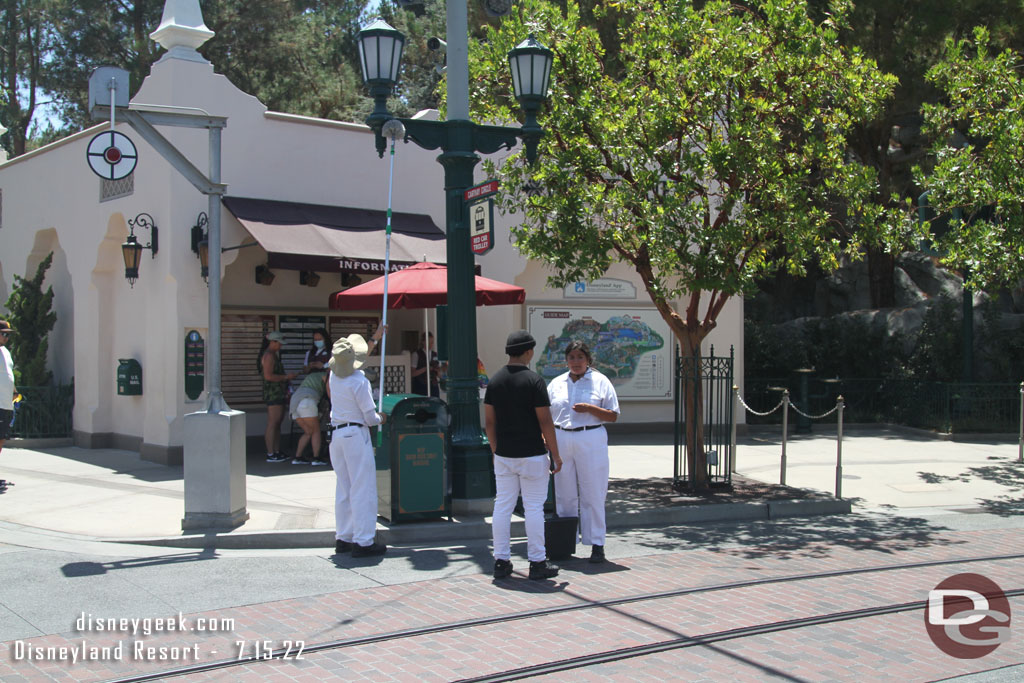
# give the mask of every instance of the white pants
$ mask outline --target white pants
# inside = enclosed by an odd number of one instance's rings
[[[600,428],[575,432],[556,429],[556,437],[559,453],[563,463],[561,470],[555,476],[556,511],[559,517],[579,516],[580,541],[586,545],[604,545],[606,530],[605,503],[607,495],[609,474],[609,460],[606,429]]]
[[[532,562],[542,561],[546,559],[543,507],[547,494],[550,468],[548,455],[541,455],[524,458],[507,458],[495,454],[494,461],[496,492],[492,522],[493,548],[495,560],[509,560],[511,555],[510,542],[511,517],[518,495],[522,495],[528,544],[528,559]]]
[[[376,530],[377,504],[376,471],[369,428],[361,426],[348,426],[334,431],[329,448],[331,461],[336,477],[336,499],[335,503],[336,539],[364,546],[370,545],[374,542]]]

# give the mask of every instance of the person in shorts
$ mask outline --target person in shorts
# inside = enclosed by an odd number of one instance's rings
[[[267,462],[282,462],[290,458],[279,451],[280,443],[281,425],[284,419],[288,402],[289,382],[296,377],[296,373],[285,373],[280,356],[284,334],[279,331],[272,331],[265,336],[257,362],[257,367],[262,379],[263,401],[267,408],[267,424],[265,432],[265,443],[267,451]]]

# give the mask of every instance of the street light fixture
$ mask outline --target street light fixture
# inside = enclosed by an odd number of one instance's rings
[[[128,280],[132,289],[139,276],[139,266],[142,250],[151,249],[153,259],[158,251],[158,228],[150,214],[143,212],[128,221],[130,233],[126,238],[126,242],[121,245],[123,258],[125,266],[125,276]],[[140,245],[134,233],[136,227],[149,229],[151,233],[151,243],[144,245]]]
[[[474,268],[465,191],[473,185],[474,168],[481,160],[477,153],[492,154],[503,148],[512,149],[522,138],[528,163],[536,160],[538,143],[544,132],[535,119],[547,93],[553,54],[532,37],[508,53],[515,94],[525,113],[526,124],[521,127],[482,125],[468,119],[468,48],[466,6],[463,1],[447,2],[447,98],[449,121],[398,118],[405,128],[405,139],[427,150],[442,149],[438,161],[443,167],[446,198],[446,235],[448,274],[449,342],[449,367],[447,389],[451,426],[453,499],[475,501],[483,507],[493,494],[492,457],[480,427]],[[374,109],[365,122],[375,133],[376,148],[381,158],[388,145],[382,127],[392,116],[387,109],[387,100],[398,80],[398,69],[405,36],[379,19],[359,33],[363,77],[374,100]]]
[[[532,163],[536,157],[536,149],[544,130],[537,124],[536,116],[547,97],[551,66],[553,59],[552,52],[539,43],[532,34],[508,53],[508,60],[512,76],[514,94],[526,116],[526,121],[522,129],[522,135],[527,151],[527,159]]]
[[[384,122],[393,117],[388,113],[386,101],[398,80],[402,54],[404,49],[405,36],[380,18],[359,32],[359,49],[363,80],[367,84],[374,99],[374,110],[367,119],[367,124],[378,133],[376,142],[379,155],[383,156],[387,141],[379,132]]]

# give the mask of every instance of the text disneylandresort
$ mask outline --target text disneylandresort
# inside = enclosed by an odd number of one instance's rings
[[[283,659],[301,659],[306,644],[302,641],[280,641],[277,651],[271,641],[253,640],[212,640],[207,643],[194,643],[155,644],[143,638],[156,635],[174,634],[185,640],[192,634],[200,635],[235,631],[235,619],[208,617],[186,617],[180,612],[171,617],[121,618],[105,618],[82,612],[75,622],[74,631],[80,634],[89,634],[78,641],[70,640],[61,644],[33,642],[28,640],[17,640],[12,643],[12,657],[15,662],[28,661],[50,661],[74,663],[96,661],[198,661],[201,657],[218,656],[239,660],[268,659],[274,654]],[[101,644],[90,643],[89,638],[103,639]]]

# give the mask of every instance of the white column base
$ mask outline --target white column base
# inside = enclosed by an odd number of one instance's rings
[[[184,515],[181,529],[186,530],[235,528],[250,518],[246,508],[246,442],[245,413],[241,411],[227,410],[216,413],[198,412],[184,415]]]

